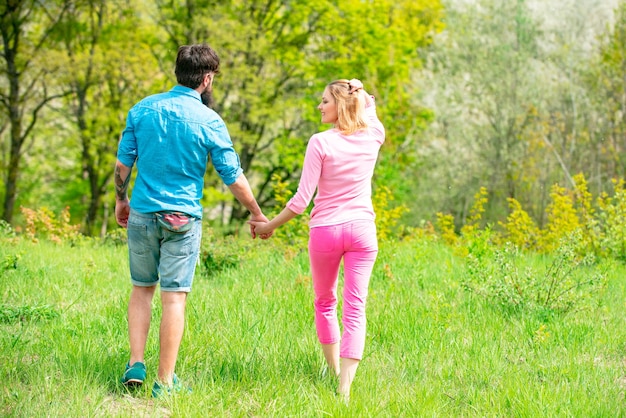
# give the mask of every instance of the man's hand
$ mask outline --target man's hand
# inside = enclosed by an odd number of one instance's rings
[[[129,200],[128,199],[124,200],[116,200],[115,213],[117,222],[121,227],[127,228],[130,209]]]
[[[117,160],[115,165],[114,174],[114,178],[116,193],[116,201],[115,212],[117,223],[122,227],[127,228],[130,209],[130,206],[128,196],[128,190],[131,172],[132,168],[125,165],[118,160]]]
[[[253,239],[255,239],[257,235],[262,239],[268,239],[274,232],[269,232],[259,233],[256,229],[256,225],[261,225],[266,224],[270,221],[262,214],[257,216],[252,215],[250,221],[248,222],[250,226],[250,232]]]

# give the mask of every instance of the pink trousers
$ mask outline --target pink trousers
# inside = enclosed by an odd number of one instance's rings
[[[363,354],[366,334],[366,317],[365,308],[369,282],[378,251],[375,222],[371,221],[355,221],[339,225],[316,227],[311,228],[309,240],[309,254],[315,298],[315,323],[319,341],[323,344],[332,344],[340,342],[340,357],[360,360]],[[344,275],[342,314],[343,335],[340,335],[337,313],[337,298],[338,276],[342,259],[343,259]]]

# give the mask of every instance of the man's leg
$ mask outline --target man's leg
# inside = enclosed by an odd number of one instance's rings
[[[192,287],[195,270],[199,255],[202,232],[202,224],[200,220],[195,220],[191,230],[184,234],[180,234],[163,231],[163,240],[161,241],[159,270],[161,282],[161,297],[162,311],[159,341],[160,345],[158,375],[157,379],[160,384],[171,386],[174,382],[174,374],[185,325],[185,311],[187,296]]]
[[[133,286],[130,297],[128,308],[128,320],[130,347],[130,359],[129,364],[132,365],[136,362],[144,362],[144,356],[146,343],[150,326],[151,316],[151,306],[156,286],[145,287]]]
[[[187,292],[179,292],[161,291],[162,311],[162,315],[160,329],[160,353],[158,373],[158,380],[162,383],[168,385],[172,384],[178,354],[184,330],[185,318],[185,311]]]

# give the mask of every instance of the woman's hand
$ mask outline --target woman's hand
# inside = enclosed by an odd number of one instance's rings
[[[359,96],[359,99],[363,100],[365,108],[373,104],[373,98],[364,90],[363,85],[361,81],[357,79],[351,79],[348,83],[350,89],[349,92],[351,94],[358,92]]]
[[[349,88],[349,93],[351,94],[358,91],[363,89],[363,85],[361,81],[358,79],[352,79],[348,82]]]

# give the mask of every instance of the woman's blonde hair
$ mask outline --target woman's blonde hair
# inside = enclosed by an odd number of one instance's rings
[[[365,103],[362,90],[350,93],[350,89],[349,80],[345,79],[340,79],[332,82],[327,85],[327,89],[330,95],[335,99],[337,110],[337,120],[335,127],[344,134],[349,135],[366,128],[368,126],[364,116]]]

